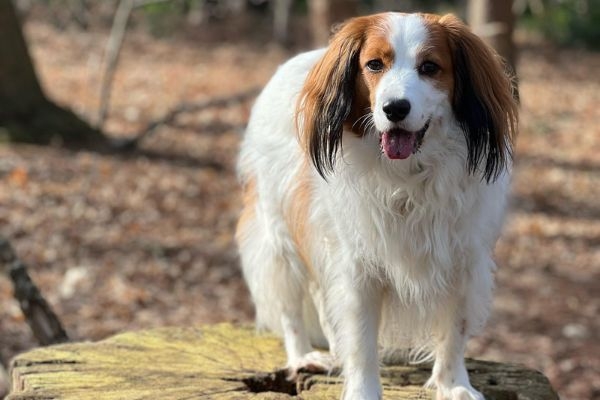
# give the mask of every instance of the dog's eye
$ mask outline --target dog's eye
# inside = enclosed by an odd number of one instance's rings
[[[383,62],[381,60],[377,59],[372,59],[374,60],[371,60],[366,63],[366,67],[369,71],[374,72],[379,72],[383,70],[384,66]]]
[[[437,73],[440,69],[439,65],[433,62],[429,61],[424,61],[418,68],[418,72],[422,75],[431,76]]]

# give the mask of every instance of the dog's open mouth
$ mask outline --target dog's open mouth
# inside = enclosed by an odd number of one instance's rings
[[[430,124],[430,118],[421,129],[417,131],[410,131],[399,128],[395,128],[389,131],[381,132],[380,145],[383,152],[390,159],[405,159],[418,151],[423,141],[423,138]]]

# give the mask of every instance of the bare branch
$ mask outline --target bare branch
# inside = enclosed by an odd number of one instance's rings
[[[64,342],[68,341],[69,339],[58,318],[31,279],[27,271],[27,267],[17,257],[13,249],[8,240],[0,237],[0,266],[5,274],[10,276],[14,287],[14,296],[19,302],[22,311],[34,335],[40,344],[45,345]]]
[[[255,87],[234,95],[214,98],[195,102],[181,102],[163,116],[147,124],[145,128],[141,130],[135,138],[123,144],[122,147],[126,149],[134,149],[144,139],[151,135],[155,130],[164,125],[168,125],[173,123],[177,116],[183,113],[196,112],[202,111],[210,108],[221,107],[226,107],[236,103],[244,102],[252,99],[257,96],[260,91],[261,87]]]
[[[111,31],[105,54],[105,67],[101,85],[99,110],[96,125],[97,129],[101,129],[109,113],[110,98],[112,89],[112,84],[117,65],[130,16],[133,9],[153,4],[166,2],[171,0],[121,0],[115,14]]]
[[[97,118],[96,127],[101,129],[108,115],[112,84],[123,40],[126,32],[127,26],[131,12],[135,5],[136,1],[132,0],[121,0],[115,14],[111,31],[105,54],[105,68],[102,80],[99,109]]]

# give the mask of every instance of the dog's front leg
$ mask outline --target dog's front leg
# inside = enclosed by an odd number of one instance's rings
[[[438,325],[435,329],[435,360],[431,377],[425,386],[432,388],[437,388],[436,400],[484,400],[484,396],[471,386],[464,362],[464,353],[468,335],[468,319],[459,311],[463,307],[451,307],[446,310],[446,315],[438,318]]]
[[[381,311],[382,293],[381,287],[372,282],[358,281],[349,276],[342,278],[344,284],[337,288],[336,301],[331,310],[334,317],[334,327],[338,351],[343,364],[344,386],[342,400],[374,400],[381,399],[382,392],[379,377],[379,364],[377,348],[378,342],[378,331]]]

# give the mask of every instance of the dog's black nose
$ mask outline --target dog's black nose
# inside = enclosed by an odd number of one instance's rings
[[[409,101],[405,99],[396,99],[394,100],[388,101],[383,105],[382,109],[386,116],[389,121],[393,122],[397,122],[402,120],[410,113],[411,105]]]

